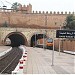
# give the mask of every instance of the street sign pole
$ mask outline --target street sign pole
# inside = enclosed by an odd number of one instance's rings
[[[75,37],[75,30],[57,30],[56,33],[56,38],[65,38],[74,39]],[[60,47],[61,49],[60,44],[60,40],[62,39],[59,39],[59,56],[60,54],[60,49],[61,51]]]
[[[60,39],[59,37],[59,56],[60,54],[60,48],[61,50],[60,45],[61,45],[60,42],[61,44]],[[61,24],[60,26],[60,31],[61,29]]]

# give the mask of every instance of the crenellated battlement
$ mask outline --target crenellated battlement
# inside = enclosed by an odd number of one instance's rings
[[[56,15],[54,14],[59,15],[64,15],[75,14],[75,12],[65,12],[67,11],[63,12],[64,11],[60,12],[59,11],[57,12],[53,11],[55,12],[49,11],[51,12],[45,11],[47,12],[43,11],[32,11],[33,14],[49,14]]]
[[[30,4],[26,6],[27,5],[23,5],[19,4],[18,9],[20,12],[26,11],[24,12],[29,13],[33,12],[32,11],[32,5]]]
[[[18,4],[20,5],[16,8],[18,9],[13,9],[9,8],[11,9],[4,8],[0,8],[0,12],[14,12],[18,13],[16,12],[27,13],[32,13],[32,5],[31,4],[27,5]]]
[[[46,14],[59,15],[64,15],[75,14],[75,12],[70,12],[64,11],[66,12],[60,11],[62,12],[56,11],[58,12],[54,11],[49,11],[51,12],[47,11],[32,11],[32,5],[31,4],[27,5],[18,4],[20,5],[18,7],[16,12],[16,10],[8,9],[3,8],[5,9],[0,8],[0,12],[14,12],[18,13],[19,12],[24,13],[28,14],[26,13],[37,14]]]
[[[71,14],[75,14],[75,12],[68,12],[64,11],[66,12],[60,11],[62,12],[56,11],[58,12],[54,11],[32,11],[32,6],[30,3],[29,5],[25,6],[27,5],[19,5],[17,12],[16,10],[11,10],[11,11],[6,9],[6,10],[1,9],[4,11],[0,11],[0,17],[1,15],[0,20],[0,26],[4,25],[6,22],[9,26],[10,24],[10,27],[30,27],[35,28],[33,27],[38,28],[42,28],[43,27],[44,29],[47,24],[47,28],[59,28],[61,24],[62,27],[65,21],[67,16]]]

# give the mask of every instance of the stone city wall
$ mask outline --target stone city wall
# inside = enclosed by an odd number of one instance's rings
[[[47,13],[42,12],[44,13],[39,12],[38,14],[38,12],[34,13],[36,12],[25,14],[27,13],[15,12],[0,12],[0,26],[2,26],[6,21],[10,27],[24,27],[37,28],[46,27],[51,28],[55,27],[56,28],[60,27],[60,25],[63,26],[63,24],[65,21],[66,17],[70,14],[71,14],[71,13],[67,14],[67,11],[64,15],[61,11],[61,14],[59,13],[56,14],[56,11],[55,13],[51,13],[50,11],[50,13],[46,12]],[[74,13],[75,12],[72,13],[73,15]]]
[[[75,40],[71,40],[65,39],[63,41],[62,39],[60,43],[61,49],[61,51],[67,50],[68,51],[74,51],[75,53]],[[55,40],[55,49],[58,50],[59,50],[59,39],[57,40]]]

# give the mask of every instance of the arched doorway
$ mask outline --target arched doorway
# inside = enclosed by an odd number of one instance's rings
[[[48,37],[44,34],[35,34],[37,35],[34,34],[31,38],[31,47],[35,46],[35,43],[37,47],[37,40],[40,39],[46,38]]]
[[[10,33],[6,36],[4,40],[4,45],[6,41],[8,38],[9,38],[11,42],[10,46],[15,47],[22,45],[26,45],[27,46],[28,45],[26,37],[20,32],[12,32]]]

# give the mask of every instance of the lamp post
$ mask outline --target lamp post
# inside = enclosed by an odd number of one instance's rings
[[[43,49],[45,49],[44,46],[45,48],[45,43],[44,32],[43,35]]]
[[[54,44],[55,46],[54,41],[55,37],[54,36],[55,32],[54,34],[55,31],[53,31],[53,45],[52,56],[52,66],[54,66]],[[58,22],[55,22],[55,26],[57,23]]]
[[[45,42],[45,48],[47,48],[46,42],[47,40],[47,30],[45,30],[45,35],[46,33],[45,39],[46,37]]]
[[[52,66],[54,66],[54,30],[53,32],[53,45],[52,56]]]
[[[59,39],[59,54],[60,56],[60,51],[61,47],[60,44],[61,46],[60,37]],[[61,29],[61,24],[60,26],[60,31]]]
[[[46,42],[45,37],[46,39],[45,35],[47,35],[47,30],[45,28],[43,36],[43,48],[45,51],[46,43],[45,45]],[[47,27],[47,14],[45,14],[45,27]]]

